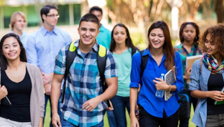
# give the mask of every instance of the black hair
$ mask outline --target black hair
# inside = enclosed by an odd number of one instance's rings
[[[93,14],[89,13],[86,14],[80,19],[79,25],[82,24],[80,23],[84,21],[89,22],[93,22],[97,24],[99,29],[100,25],[98,18]]]
[[[5,70],[7,67],[8,63],[6,58],[3,54],[3,44],[6,39],[10,37],[14,37],[16,39],[20,46],[21,51],[20,54],[20,61],[25,62],[27,62],[27,59],[25,49],[23,46],[22,42],[20,41],[20,37],[17,35],[13,33],[9,33],[5,35],[4,35],[1,40],[0,43],[0,54],[1,62],[0,60],[1,69]]]
[[[97,6],[94,6],[90,8],[89,13],[92,13],[94,11],[100,11],[102,16],[103,14],[103,12],[101,8]]]
[[[196,35],[194,39],[194,43],[196,43],[197,44],[199,40],[200,30],[197,24],[193,22],[185,22],[181,25],[179,33],[179,37],[182,44],[184,41],[183,34],[183,30],[187,25],[191,25],[195,28],[196,32]]]
[[[135,49],[139,50],[133,45],[132,40],[130,36],[129,30],[128,29],[124,24],[120,23],[119,23],[117,24],[113,27],[113,29],[111,33],[111,38],[110,51],[113,52],[114,51],[116,47],[116,43],[113,37],[114,31],[114,30],[117,26],[122,27],[124,28],[126,33],[127,37],[125,41],[125,45],[129,48],[131,48],[132,50]]]
[[[42,15],[46,15],[47,17],[47,15],[51,9],[54,9],[58,11],[58,8],[56,6],[52,5],[45,5],[45,6],[41,8],[40,13],[40,17],[41,15],[42,22],[44,22],[44,20],[42,16]]]

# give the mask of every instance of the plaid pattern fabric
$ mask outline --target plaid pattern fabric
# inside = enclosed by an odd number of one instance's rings
[[[192,45],[191,51],[189,54],[187,51],[183,46],[182,42],[181,44],[173,48],[180,53],[182,64],[183,76],[185,74],[186,64],[186,59],[188,56],[201,55],[201,50],[197,47],[199,46],[194,45],[196,44]],[[184,88],[186,88],[187,84],[186,80],[185,82],[184,80]],[[196,51],[194,55],[194,50],[196,50]],[[196,48],[198,49],[195,49]]]
[[[222,62],[218,67],[218,62],[217,61],[213,56],[209,56],[206,54],[204,54],[202,60],[203,58],[203,62],[206,68],[209,68],[207,69],[214,73],[217,73],[222,74],[224,71],[224,61],[222,61]]]
[[[100,76],[98,71],[97,62],[96,58],[97,58],[99,46],[98,43],[95,43],[90,52],[86,54],[82,53],[78,48],[77,50],[77,54],[71,66],[69,71],[70,73],[67,78],[66,83],[65,95],[64,102],[61,106],[61,109],[65,120],[66,120],[77,126],[78,125],[81,127],[88,127],[96,125],[102,121],[105,112],[107,107],[106,102],[99,103],[99,105],[91,112],[85,111],[87,110],[82,110],[82,106],[86,101],[95,97],[99,95],[103,92],[102,88],[100,84],[101,83]],[[67,47],[62,48],[58,55],[56,59],[56,63],[54,73],[63,75],[65,72],[66,58],[66,54],[68,50],[69,46],[65,46]],[[104,71],[105,78],[117,77],[117,71],[115,61],[111,53],[107,50],[107,56],[105,72]],[[74,47],[78,47],[80,40],[76,41]]]

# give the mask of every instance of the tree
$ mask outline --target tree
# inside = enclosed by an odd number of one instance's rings
[[[224,1],[222,0],[215,0],[215,10],[217,17],[217,22],[219,23],[223,23],[224,21],[224,14],[223,16],[224,12]]]

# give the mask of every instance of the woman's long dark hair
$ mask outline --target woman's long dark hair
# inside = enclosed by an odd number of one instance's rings
[[[20,61],[24,62],[28,62],[27,61],[25,50],[25,47],[24,49],[23,45],[20,40],[19,36],[13,33],[9,33],[5,35],[4,35],[1,40],[0,43],[0,54],[1,62],[0,60],[1,69],[5,70],[7,67],[8,63],[6,58],[3,54],[3,44],[6,39],[10,37],[14,37],[18,42],[20,46],[21,50],[20,55]]]
[[[182,24],[180,28],[179,35],[179,37],[182,44],[184,41],[183,34],[183,30],[187,25],[191,25],[195,28],[196,32],[196,35],[194,39],[194,44],[198,44],[200,32],[200,30],[197,24],[193,22],[186,22],[182,23]]]
[[[111,38],[110,51],[113,52],[114,52],[116,47],[116,43],[113,37],[114,31],[114,30],[117,26],[122,27],[125,29],[127,36],[126,41],[125,39],[125,44],[127,47],[133,49],[131,50],[136,49],[138,50],[138,48],[137,48],[133,45],[132,40],[130,36],[129,30],[128,29],[124,24],[120,23],[116,24],[113,28],[113,29],[111,33]]]
[[[153,29],[159,28],[163,31],[165,39],[165,41],[163,47],[163,51],[166,57],[165,62],[165,66],[167,70],[169,70],[173,68],[174,64],[174,49],[172,45],[171,38],[168,26],[164,21],[156,21],[158,22],[154,22],[150,27],[148,31],[148,37],[149,43],[148,48],[150,49],[151,47],[149,37],[150,34]]]

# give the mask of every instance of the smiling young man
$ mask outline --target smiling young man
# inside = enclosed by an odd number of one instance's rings
[[[46,110],[46,105],[48,100],[50,99],[51,89],[51,82],[53,77],[53,73],[55,62],[55,58],[60,50],[62,48],[72,42],[70,35],[67,32],[63,31],[56,27],[57,22],[59,17],[58,10],[58,8],[52,5],[45,5],[41,10],[40,12],[43,23],[42,27],[37,31],[32,34],[27,43],[27,58],[29,63],[37,65],[42,73],[42,77],[45,90],[45,108]],[[52,127],[52,123],[50,126]]]
[[[60,94],[61,84],[64,77],[65,72],[66,60],[66,55],[68,51],[71,47],[69,46],[64,47],[59,53],[56,59],[56,63],[54,71],[54,75],[52,83],[52,92],[51,96],[52,106],[52,113],[53,115],[52,122],[55,127],[59,126],[66,127],[103,127],[103,119],[105,112],[107,108],[105,101],[111,98],[116,95],[118,85],[117,82],[117,71],[115,61],[111,53],[107,49],[106,56],[106,64],[104,74],[105,78],[108,88],[103,92],[99,73],[97,64],[97,60],[99,45],[96,40],[96,38],[99,32],[99,22],[96,16],[92,14],[85,14],[81,19],[79,25],[78,31],[80,39],[75,42],[73,48],[76,48],[76,54],[72,64],[69,70],[69,74],[66,78],[66,85],[64,99],[63,103],[61,103],[61,121],[57,111],[57,104],[59,100]]]

